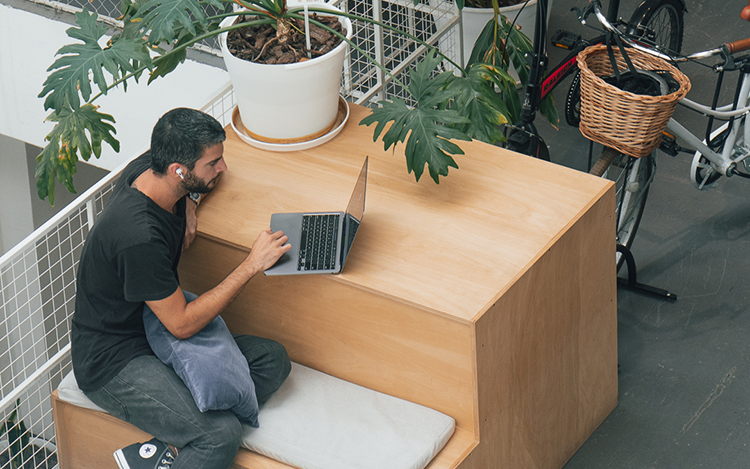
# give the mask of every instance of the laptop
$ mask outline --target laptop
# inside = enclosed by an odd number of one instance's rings
[[[288,236],[292,249],[283,255],[275,265],[265,271],[265,275],[290,275],[327,273],[332,274],[340,273],[344,266],[360,224],[364,215],[368,164],[369,157],[366,157],[345,212],[276,213],[272,215],[270,224],[273,231],[281,230]]]

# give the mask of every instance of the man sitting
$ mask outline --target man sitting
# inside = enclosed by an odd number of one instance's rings
[[[180,108],[168,112],[155,125],[151,139],[151,149],[126,166],[105,209],[88,235],[80,260],[77,284],[76,310],[72,322],[72,362],[79,387],[92,401],[113,415],[154,436],[153,441],[119,450],[117,460],[121,468],[226,468],[230,466],[240,445],[241,425],[237,416],[229,410],[200,411],[186,385],[173,369],[157,358],[149,345],[144,327],[144,307],[148,308],[177,340],[188,339],[203,330],[231,303],[251,278],[274,264],[290,247],[284,234],[267,230],[260,233],[246,259],[217,286],[189,302],[180,286],[177,270],[182,250],[188,246],[195,235],[195,198],[212,190],[227,167],[223,158],[224,129],[215,119],[199,111]],[[292,368],[284,346],[273,341],[253,336],[235,336],[236,344],[247,361],[258,401],[262,403],[283,383]],[[178,455],[166,445],[180,449]]]

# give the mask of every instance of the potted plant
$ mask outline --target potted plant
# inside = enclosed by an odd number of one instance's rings
[[[495,10],[492,0],[464,0],[465,4],[462,10],[462,33],[464,60],[468,63],[472,49],[484,27],[491,21],[495,21]],[[535,19],[538,0],[497,0],[498,13],[504,16],[517,26],[525,36],[532,38],[535,31]],[[519,83],[520,79],[515,69],[511,63],[510,73]],[[552,0],[548,0],[547,21],[552,7]]]
[[[39,96],[45,98],[44,105],[51,113],[47,119],[56,123],[52,131],[46,138],[48,143],[37,158],[37,188],[40,198],[50,197],[50,203],[54,205],[55,178],[75,193],[72,178],[79,157],[88,160],[92,154],[99,158],[103,141],[119,152],[119,143],[114,136],[113,117],[100,111],[94,104],[96,99],[115,86],[125,86],[130,79],[138,80],[146,72],[150,82],[169,73],[185,60],[187,47],[197,42],[247,26],[272,24],[278,36],[300,30],[300,21],[313,25],[338,37],[366,57],[411,95],[416,105],[410,107],[401,99],[384,102],[360,123],[367,125],[375,124],[374,139],[379,137],[388,123],[393,123],[382,136],[385,149],[404,141],[408,169],[419,180],[426,164],[434,181],[448,174],[448,168],[457,166],[451,155],[462,154],[462,150],[450,140],[476,139],[492,143],[503,140],[501,125],[514,120],[514,109],[520,109],[514,80],[507,72],[508,60],[518,61],[517,68],[526,60],[521,58],[530,48],[530,42],[506,22],[494,30],[487,61],[475,63],[465,69],[451,61],[434,47],[406,32],[367,17],[310,4],[306,15],[301,7],[289,8],[284,0],[206,0],[219,13],[209,16],[197,0],[124,0],[122,8],[124,28],[101,48],[98,43],[107,29],[97,22],[97,14],[84,10],[77,14],[76,26],[67,30],[69,37],[83,42],[62,47]],[[312,13],[333,15],[375,24],[398,33],[426,48],[427,54],[410,73],[407,84],[398,79],[341,32],[312,17]],[[239,15],[250,17],[244,24],[219,24],[227,18]],[[451,71],[441,71],[440,64],[447,60],[458,72],[458,76]],[[99,91],[94,95],[89,76]],[[233,11],[234,4],[240,5],[241,11]],[[235,89],[246,84],[233,82]],[[105,71],[113,77],[107,81]]]

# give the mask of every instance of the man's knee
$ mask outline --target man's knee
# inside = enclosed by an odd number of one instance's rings
[[[263,370],[255,369],[251,366],[251,372],[256,370],[256,378],[254,378],[257,398],[259,403],[263,403],[269,399],[273,393],[279,389],[291,372],[291,362],[285,347],[281,344],[272,340],[268,340],[263,344],[266,351],[263,361],[265,365],[262,366]]]
[[[271,360],[276,364],[275,368],[278,370],[278,374],[274,391],[280,387],[289,375],[291,371],[291,362],[286,349],[282,344],[274,341],[270,341],[270,349],[269,353],[271,356]]]
[[[238,419],[230,411],[209,411],[213,414],[210,423],[206,423],[202,437],[190,443],[195,447],[200,448],[209,449],[217,454],[232,455],[232,460],[242,442],[242,426]]]
[[[273,340],[252,336],[235,336],[237,343],[248,362],[252,379],[255,385],[258,402],[263,403],[282,385],[290,373],[291,369],[291,363],[288,353],[283,345]]]

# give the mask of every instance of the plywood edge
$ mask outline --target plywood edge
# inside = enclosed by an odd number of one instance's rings
[[[532,259],[522,268],[518,272],[489,302],[485,304],[469,322],[475,323],[506,294],[509,289],[533,267],[544,254],[550,250],[552,246],[556,244],[562,236],[569,231],[572,226],[576,223],[595,205],[601,202],[601,201],[610,190],[614,194],[615,186],[613,181],[607,181],[600,191],[557,233],[550,240],[544,247],[540,249]],[[613,237],[613,248],[615,241]]]
[[[453,469],[459,466],[478,444],[477,438],[473,432],[456,426],[456,428],[453,435],[441,451],[426,467],[426,469]]]

